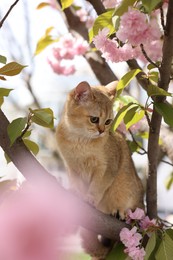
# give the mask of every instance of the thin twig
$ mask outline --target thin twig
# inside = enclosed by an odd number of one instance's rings
[[[147,151],[138,143],[134,137],[134,136],[131,130],[129,128],[128,130],[132,138],[132,140],[136,143],[134,144],[138,144],[136,145],[144,152],[140,153],[142,152],[137,152],[142,155],[147,154]]]
[[[7,18],[10,13],[15,5],[20,1],[18,0],[16,0],[10,7],[6,14],[5,15],[0,22],[0,29],[2,27],[4,22]]]
[[[149,62],[157,68],[159,69],[159,66],[150,59],[147,54],[142,43],[141,45],[140,43],[140,47],[143,54],[147,61]]]
[[[137,153],[141,155],[148,154],[148,153],[136,140],[131,130],[129,128],[128,130],[129,132],[132,138],[132,139],[135,143],[143,152],[141,152],[137,151]],[[171,166],[173,166],[173,164],[167,161],[162,159],[161,162],[162,162]]]
[[[162,159],[161,162],[165,163],[171,166],[173,166],[173,164],[167,161]]]

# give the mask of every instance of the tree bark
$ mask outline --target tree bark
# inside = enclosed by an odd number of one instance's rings
[[[146,196],[147,204],[147,213],[150,218],[157,218],[157,170],[159,150],[159,143],[158,145],[162,116],[157,113],[155,106],[154,105],[151,121],[149,133],[148,150],[149,170],[147,182],[147,192]],[[160,72],[160,79],[158,83],[159,87],[167,91],[169,86],[171,71],[171,65],[173,57],[173,1],[169,1],[168,6],[167,19],[166,23],[164,40],[163,47],[163,56],[161,66],[159,70]],[[165,97],[161,96],[155,98],[155,102],[161,102],[159,103],[165,102]]]

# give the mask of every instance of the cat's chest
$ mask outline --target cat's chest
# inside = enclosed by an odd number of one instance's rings
[[[93,170],[93,169],[97,167],[105,161],[105,157],[104,150],[102,146],[97,144],[97,146],[89,143],[81,142],[67,142],[66,145],[63,150],[63,156],[65,160],[68,167],[73,169],[76,171],[89,172]]]

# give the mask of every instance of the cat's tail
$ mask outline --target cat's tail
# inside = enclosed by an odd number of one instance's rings
[[[99,239],[97,234],[91,231],[90,231],[83,228],[80,231],[80,233],[82,241],[82,247],[84,248],[85,252],[92,256],[92,260],[104,260],[112,248],[115,242],[109,239],[101,237]]]

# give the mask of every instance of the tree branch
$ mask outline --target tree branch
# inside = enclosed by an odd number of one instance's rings
[[[113,217],[106,215],[87,204],[70,192],[66,191],[63,187],[61,187],[55,178],[46,171],[43,167],[36,159],[27,149],[23,143],[24,142],[17,140],[11,147],[7,132],[7,128],[9,123],[8,120],[1,109],[0,112],[0,145],[4,151],[10,158],[19,171],[23,174],[26,179],[32,182],[36,185],[37,181],[40,185],[40,180],[44,180],[41,184],[46,185],[51,182],[56,189],[58,198],[64,198],[64,206],[61,212],[58,213],[63,215],[61,216],[67,215],[66,218],[70,217],[71,224],[80,225],[88,229],[114,240],[119,240],[119,233],[122,228],[127,225]],[[69,212],[69,207],[74,208],[73,212]]]
[[[150,218],[155,218],[157,215],[157,166],[158,162],[159,144],[158,144],[160,132],[161,122],[162,116],[157,113],[155,106],[154,105],[151,121],[151,126],[149,132],[148,151],[149,169],[149,173],[147,183],[147,192],[146,196],[147,202],[147,212]],[[171,66],[173,55],[173,1],[169,1],[168,5],[168,9],[164,40],[163,47],[163,56],[161,65],[160,70],[160,79],[158,83],[159,87],[167,91],[169,84],[171,72]],[[155,102],[165,102],[165,97],[161,96],[162,97],[156,97]]]
[[[5,15],[0,22],[0,29],[3,25],[3,24],[12,10],[14,7],[19,1],[20,0],[16,0],[10,7],[6,14]]]

